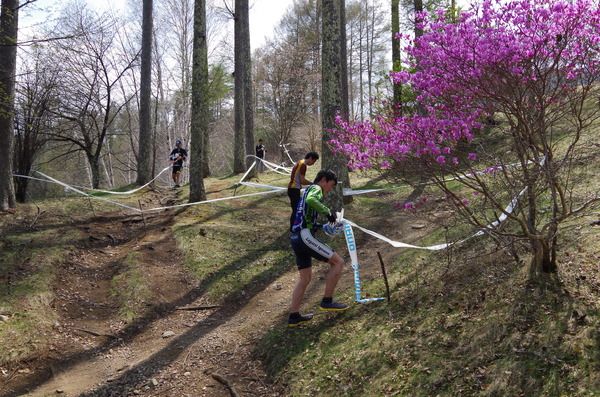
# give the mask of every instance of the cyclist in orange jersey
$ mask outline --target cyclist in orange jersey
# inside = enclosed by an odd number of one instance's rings
[[[313,183],[305,178],[307,166],[312,166],[319,159],[319,155],[315,152],[308,152],[304,159],[297,162],[293,167],[287,191],[288,196],[290,199],[290,204],[292,211],[290,218],[290,232],[294,222],[297,207],[301,196],[300,192],[303,185],[310,185]]]

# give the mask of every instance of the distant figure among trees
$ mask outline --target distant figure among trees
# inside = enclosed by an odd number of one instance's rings
[[[175,184],[175,188],[180,187],[180,180],[181,174],[184,164],[187,159],[187,151],[182,148],[182,144],[180,140],[177,140],[175,150],[174,148],[169,157],[172,163],[172,177]]]
[[[264,144],[263,143],[263,139],[259,139],[258,141],[258,145],[256,145],[256,154],[257,160],[256,158],[257,171],[261,174],[264,170],[264,158],[266,150],[266,148]]]

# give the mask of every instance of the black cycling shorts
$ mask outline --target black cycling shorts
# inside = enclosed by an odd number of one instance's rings
[[[296,263],[299,270],[306,268],[310,268],[312,265],[312,258],[325,262],[327,262],[333,256],[334,252],[328,245],[316,238],[310,229],[304,228],[299,233],[294,233],[291,237],[291,244],[296,256]]]

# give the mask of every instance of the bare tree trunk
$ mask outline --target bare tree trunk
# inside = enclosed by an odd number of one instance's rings
[[[357,110],[354,105],[356,96],[355,91],[355,84],[349,84],[348,92],[349,96],[349,119],[357,119]],[[348,59],[348,81],[351,82],[354,80],[354,56],[350,56]],[[356,42],[356,34],[351,34],[350,37],[348,50],[351,54],[355,54]],[[360,48],[360,45],[357,46]],[[360,32],[359,37],[360,39]]]
[[[137,169],[138,173],[137,182],[142,185],[150,181],[152,178],[153,149],[153,138],[151,120],[151,84],[152,58],[153,4],[153,0],[143,0],[142,46],[141,53],[140,103],[139,120],[139,148],[138,165]]]
[[[89,186],[92,188],[93,188],[93,180],[90,162],[88,161],[83,160],[83,162],[86,172],[86,174]],[[78,159],[81,164],[82,161],[81,156],[78,156]],[[87,154],[85,157],[87,158]]]
[[[192,68],[192,108],[191,131],[190,164],[190,202],[202,201],[206,199],[206,194],[204,184],[204,169],[202,161],[205,157],[203,153],[205,149],[205,143],[206,132],[209,128],[208,75],[206,24],[206,5],[205,0],[195,0],[194,15],[193,67]]]
[[[33,166],[34,161],[41,147],[47,142],[48,138],[45,133],[48,126],[52,122],[49,113],[53,98],[52,87],[56,77],[54,73],[49,73],[47,68],[42,65],[40,55],[36,53],[31,66],[25,61],[23,65],[24,75],[21,84],[15,88],[15,109],[14,137],[15,141],[13,157],[13,172],[22,175],[29,175]],[[29,178],[14,178],[16,199],[19,203],[26,200]]]
[[[96,189],[100,187],[101,175],[99,158],[95,156],[89,156],[88,154],[88,159],[90,166],[92,181],[92,189]]]
[[[336,210],[342,209],[344,199],[341,187],[350,188],[347,164],[347,159],[339,154],[334,155],[327,143],[332,137],[330,130],[336,128],[335,119],[340,111],[344,117],[348,112],[348,87],[343,78],[347,78],[345,39],[345,25],[341,25],[345,18],[345,0],[322,0],[322,97],[321,101],[323,137],[322,151],[323,166],[333,170],[338,175],[338,184],[332,192],[326,196],[326,201],[329,206]]]
[[[170,134],[170,130],[168,121],[169,117],[167,106],[167,102],[165,91],[165,81],[161,58],[159,54],[157,35],[155,30],[153,33],[154,65],[156,72],[156,96],[155,117],[153,125],[153,141],[154,153],[152,169],[152,175],[156,175],[156,166],[158,163],[160,169],[164,168],[167,163],[165,158],[158,159],[159,148],[166,142],[168,148],[174,147]],[[190,85],[185,87],[191,87],[191,79],[183,80]],[[188,68],[182,65],[182,69],[187,70]],[[179,183],[182,185],[185,183]]]
[[[369,10],[367,7],[366,11],[367,35],[367,74],[368,86],[369,108],[369,118],[373,117],[373,101],[371,100],[373,97],[372,88],[373,90],[373,75],[375,47],[375,27],[376,23],[375,18],[375,5],[371,9],[372,14],[369,18]]]
[[[255,145],[254,128],[254,109],[252,75],[252,68],[250,38],[249,13],[249,7],[248,0],[242,0],[241,9],[238,11],[236,7],[236,17],[241,18],[241,38],[243,57],[243,70],[244,92],[244,120],[245,142],[245,150],[246,154],[254,154]],[[245,165],[247,169],[254,161],[254,158],[248,158]],[[258,173],[255,167],[251,172],[253,177]]]
[[[400,71],[401,61],[400,40],[396,38],[396,34],[400,32],[399,9],[399,0],[391,0],[391,14],[392,44],[392,71],[396,72]],[[399,112],[402,110],[402,86],[397,83],[393,85],[393,101]]]
[[[243,13],[244,3],[248,5],[247,0],[235,0],[234,21],[234,117],[234,173],[243,173],[245,170],[245,164],[244,160],[245,154],[245,128],[244,126],[245,118],[244,114],[245,106],[244,102],[245,84],[244,78],[245,76],[243,63],[245,59],[243,51],[244,44],[243,29]]]
[[[340,46],[341,78],[340,84],[341,86],[341,104],[340,111],[344,118],[349,116],[349,85],[348,80],[347,43],[346,20],[346,9],[345,0],[340,0],[339,9],[340,16],[339,27],[340,35],[341,39]]]
[[[0,27],[0,160],[0,207],[2,211],[16,206],[15,192],[13,181],[13,167],[14,135],[13,131],[14,125],[14,102],[18,23],[18,14],[19,0],[2,0],[1,4]]]
[[[23,175],[29,175],[32,169],[35,152],[32,141],[35,139],[24,131],[20,132],[22,133],[17,132],[16,137],[17,141],[15,147],[13,166],[13,172]],[[27,193],[29,178],[17,178],[14,180],[15,184],[15,188],[16,200],[19,202],[25,202]],[[29,126],[22,126],[23,130],[27,129]]]
[[[540,270],[545,273],[553,273],[557,271],[557,267],[555,251],[555,247],[553,243],[554,239],[548,241],[546,238],[541,240],[532,240],[532,248],[533,254],[531,266],[533,270]]]
[[[415,16],[414,27],[415,25],[415,37],[421,37],[423,34],[423,29],[417,25],[423,20]],[[423,10],[423,0],[414,0],[414,9],[415,15],[422,12]]]
[[[415,16],[423,11],[423,0],[414,0],[414,6],[415,18],[414,23],[415,37],[417,38],[423,36],[423,29],[419,26],[422,21],[421,17]],[[420,100],[417,105],[417,111],[420,116],[425,116],[427,112]]]
[[[104,171],[105,177],[109,188],[114,188],[114,180],[112,168],[112,164],[110,156],[110,150],[107,145],[107,155],[100,158],[100,165]]]
[[[363,28],[362,26],[363,22],[363,18],[359,16],[359,44],[358,42],[359,49],[358,54],[358,58],[359,68],[358,66],[359,73],[358,77],[359,83],[359,108],[360,120],[365,120],[364,109],[364,91],[363,72],[364,68],[363,61],[363,54],[364,50],[363,43]],[[362,14],[362,7],[360,11]]]

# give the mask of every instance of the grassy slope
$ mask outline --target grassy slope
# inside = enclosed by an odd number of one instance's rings
[[[594,395],[600,392],[600,342],[598,330],[598,307],[600,300],[598,277],[598,229],[589,225],[598,218],[592,213],[574,220],[563,229],[560,271],[556,276],[532,278],[525,265],[513,263],[512,258],[485,238],[474,240],[450,252],[429,253],[421,251],[399,250],[393,263],[387,263],[392,295],[391,303],[378,302],[354,306],[343,314],[322,316],[307,327],[290,331],[284,323],[268,330],[256,344],[256,356],[262,360],[275,381],[287,384],[291,395],[356,396],[411,395]],[[287,235],[277,220],[288,218],[288,201],[284,193],[246,198],[244,207],[234,200],[190,208],[178,216],[173,231],[186,255],[186,263],[215,302],[261,288],[279,275],[294,268]],[[63,220],[46,218],[44,227],[30,228],[26,227],[35,217],[35,208],[30,206],[21,210],[29,213],[21,222],[26,226],[3,235],[0,274],[13,276],[10,290],[3,287],[0,299],[2,314],[10,314],[10,321],[0,323],[0,341],[14,343],[10,350],[18,352],[16,357],[3,356],[3,362],[28,359],[44,344],[43,333],[52,331],[48,285],[52,277],[52,266],[44,266],[64,257],[81,236],[58,237]],[[375,229],[378,221],[396,213],[395,201],[409,192],[403,191],[393,195],[359,197],[346,210],[353,220]],[[68,214],[72,222],[82,216],[82,198],[44,203],[47,213]],[[382,280],[375,278],[364,283],[364,293],[374,295],[384,290]],[[238,179],[207,180],[207,192],[214,186],[232,186]],[[28,258],[39,261],[39,266],[27,268],[27,274],[19,274],[19,262]],[[34,338],[26,332],[32,321],[47,325]],[[424,243],[439,243],[446,231],[441,230]],[[264,175],[260,182],[273,182],[281,177]],[[256,189],[240,188],[236,194],[252,193]],[[217,192],[226,197],[234,193],[231,188]],[[351,286],[344,286],[343,295],[352,296]],[[344,244],[341,238],[333,243],[342,251]],[[104,204],[94,204],[97,212],[103,209]],[[355,187],[361,187],[365,180],[356,181]],[[431,206],[420,211],[436,211]]]
[[[591,225],[598,217],[590,214],[575,219],[564,227],[560,272],[555,275],[532,275],[524,264],[515,262],[509,254],[485,238],[474,240],[452,251],[432,253],[398,250],[398,256],[388,271],[392,293],[391,304],[375,303],[354,306],[340,317],[336,316],[292,333],[283,325],[270,330],[258,343],[256,353],[268,366],[273,377],[288,384],[291,396],[327,396],[450,395],[596,395],[600,393],[600,342],[598,329],[599,289],[598,260],[600,256],[599,229]],[[389,216],[393,204],[375,206],[360,198],[345,210],[367,222]],[[383,291],[381,280],[374,280],[365,286],[366,290]],[[443,241],[441,229],[436,238]],[[436,209],[423,207],[422,212]]]
[[[8,366],[34,359],[47,349],[58,325],[56,311],[52,304],[55,297],[51,286],[58,281],[56,277],[60,265],[66,263],[75,247],[84,245],[90,236],[81,230],[93,215],[112,214],[116,208],[110,204],[71,195],[68,197],[40,200],[34,203],[19,205],[15,215],[4,215],[0,220],[1,235],[0,244],[0,314],[6,316],[0,323],[0,366]]]

